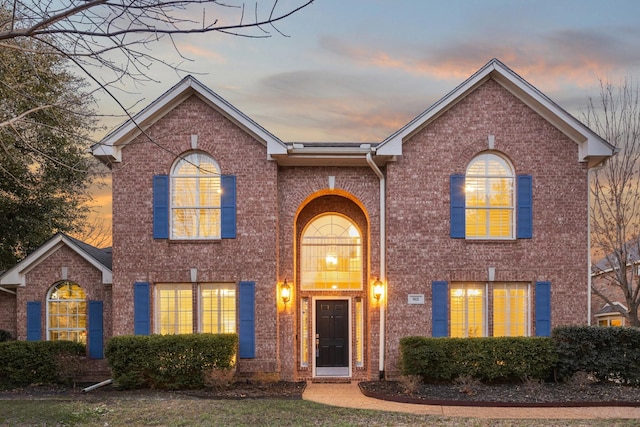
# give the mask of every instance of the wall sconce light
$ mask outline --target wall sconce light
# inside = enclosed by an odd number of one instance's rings
[[[283,284],[281,285],[280,289],[280,293],[282,300],[285,305],[290,301],[291,295],[291,288],[286,279],[285,279]]]
[[[375,282],[373,284],[373,295],[375,299],[379,302],[379,301],[382,296],[384,292],[384,287],[383,283],[379,280],[379,277],[377,277]]]

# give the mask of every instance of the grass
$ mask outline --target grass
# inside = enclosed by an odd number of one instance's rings
[[[430,416],[332,407],[306,401],[270,399],[254,400],[211,400],[181,397],[168,399],[150,398],[114,398],[90,400],[0,400],[0,426],[97,426],[104,427],[127,426],[326,426],[602,426],[628,426],[637,425],[637,420],[493,420]]]

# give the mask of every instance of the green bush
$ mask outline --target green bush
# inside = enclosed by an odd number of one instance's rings
[[[176,389],[204,388],[206,375],[213,369],[229,369],[233,367],[237,346],[237,334],[190,334],[186,335],[116,336],[107,341],[105,352],[113,373],[113,379],[116,386],[126,389],[149,388]]]
[[[69,371],[66,366],[61,366],[62,360],[70,360],[84,356],[86,351],[84,344],[68,341],[10,341],[0,343],[0,384],[3,388],[17,386],[21,386],[33,384],[58,384],[67,382],[69,378],[64,374]]]
[[[551,334],[559,357],[557,371],[559,378],[565,380],[570,378],[577,372],[586,372],[592,374],[598,381],[615,381],[630,385],[640,385],[640,330],[636,328],[616,327],[573,326],[555,328]]]
[[[418,375],[426,382],[449,382],[461,376],[470,376],[484,382],[511,382],[520,381],[525,378],[536,379],[546,379],[552,374],[557,358],[551,338],[517,337],[479,338],[431,338],[414,336],[402,338],[400,342],[401,359],[400,364],[403,375]]]

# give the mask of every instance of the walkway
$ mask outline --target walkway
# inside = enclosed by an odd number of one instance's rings
[[[563,408],[512,408],[427,405],[392,402],[368,397],[361,393],[357,383],[343,384],[312,383],[308,382],[302,398],[306,400],[333,406],[362,409],[379,410],[427,415],[500,419],[588,419],[603,418],[640,419],[640,407],[585,407]]]

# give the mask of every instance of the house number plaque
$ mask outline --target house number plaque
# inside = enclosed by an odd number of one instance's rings
[[[423,304],[425,303],[424,294],[408,294],[408,304]]]

